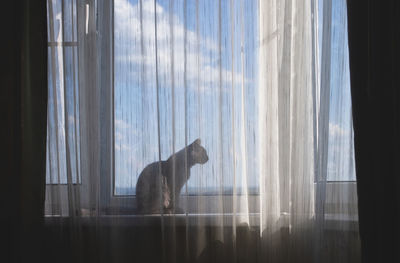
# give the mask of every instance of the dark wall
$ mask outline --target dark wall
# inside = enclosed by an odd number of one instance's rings
[[[184,227],[186,226],[166,227],[163,232],[160,226],[139,226],[120,224],[113,224],[109,226],[98,226],[85,224],[80,227],[70,227],[66,224],[62,226],[58,224],[48,225],[44,233],[46,252],[43,256],[44,262],[105,262],[109,263],[140,262],[213,262],[219,263],[234,262],[232,235],[232,227],[223,227],[224,237],[224,243],[215,239],[216,233],[220,232],[222,228],[208,227],[202,228],[204,240],[199,241],[199,227]],[[239,234],[236,252],[237,262],[256,262],[259,245],[258,232],[245,228],[238,228]]]
[[[135,218],[129,218],[121,219],[116,218],[107,222],[95,221],[82,223],[71,227],[71,221],[65,220],[60,224],[57,220],[47,224],[44,232],[46,252],[41,259],[45,262],[105,262],[109,263],[140,262],[192,262],[207,263],[241,262],[245,263],[260,262],[299,263],[301,262],[352,263],[360,262],[359,243],[358,231],[348,231],[328,230],[324,232],[323,243],[315,245],[313,237],[315,237],[309,228],[306,233],[289,234],[288,228],[282,228],[280,232],[268,236],[268,240],[261,238],[258,228],[249,228],[246,224],[236,227],[236,242],[233,244],[232,226],[219,227],[207,226],[192,226],[187,228],[183,225],[170,226],[166,225],[162,231],[160,224],[147,225],[140,225],[140,221],[134,223]],[[224,241],[217,240],[216,236],[223,231]],[[320,260],[316,260],[316,247],[320,255]]]

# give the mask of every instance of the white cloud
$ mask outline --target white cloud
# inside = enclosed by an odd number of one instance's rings
[[[131,126],[130,124],[129,124],[125,121],[121,119],[117,119],[114,121],[116,130],[124,130],[132,127]]]
[[[115,2],[115,43],[116,49],[115,56],[116,62],[130,69],[120,73],[122,77],[125,74],[131,74],[134,79],[140,76],[141,69],[140,65],[145,65],[149,80],[154,76],[156,56],[155,51],[154,2],[149,0],[143,0],[142,18],[143,34],[141,30],[140,11],[139,4],[133,5],[125,0],[119,0]],[[184,74],[184,35],[186,30],[187,38],[187,60],[186,77],[189,82],[189,86],[196,90],[197,84],[203,86],[217,87],[219,83],[220,70],[217,62],[218,56],[218,44],[212,39],[201,36],[197,36],[196,32],[185,29],[184,25],[176,15],[173,15],[174,25],[174,33],[173,46],[174,50],[173,63],[175,76],[180,76],[182,81]],[[170,20],[169,13],[165,11],[163,7],[157,3],[156,5],[157,13],[157,51],[159,66],[159,76],[170,76],[171,72],[172,56],[171,58]],[[223,85],[231,85],[232,81],[232,74],[231,69],[222,68],[221,71]],[[235,85],[240,85],[242,80],[241,73],[235,72],[234,75],[235,81]],[[142,55],[141,43],[142,33],[143,35],[144,52]]]
[[[354,147],[352,141],[351,130],[344,126],[330,122],[329,125],[328,168],[328,180],[350,180],[354,179],[354,153],[351,148]]]
[[[338,124],[335,124],[330,122],[329,125],[329,136],[335,136],[335,137],[339,136],[343,136],[348,135],[348,131],[347,131]]]
[[[186,28],[178,16],[173,16],[174,23],[173,58],[171,56],[170,21],[169,11],[156,2],[157,14],[157,45],[158,75],[162,87],[169,87],[171,79],[171,65],[173,60],[175,82],[178,92],[182,91],[184,73],[186,75],[190,92],[189,96],[200,94],[206,96],[214,96],[219,93],[220,73],[222,77],[222,86],[223,92],[230,92],[233,77],[235,88],[241,85],[242,77],[241,72],[231,72],[230,65],[225,65],[220,70],[218,61],[219,57],[219,48],[216,39],[197,34],[195,31]],[[144,65],[148,90],[146,94],[149,98],[156,95],[150,87],[154,87],[156,58],[155,47],[154,0],[143,0],[142,21],[140,21],[140,10],[139,3],[134,5],[125,0],[116,0],[114,8],[115,16],[115,33],[114,31],[116,82],[128,91],[130,83],[137,85],[141,82],[142,67]],[[158,160],[158,154],[159,150],[157,140],[152,140],[154,129],[143,131],[139,129],[136,135],[131,133],[133,124],[128,128],[122,120],[116,120],[115,127],[117,184],[126,185],[125,180],[139,174],[144,165]],[[149,107],[149,112],[144,112],[145,116],[155,116],[155,107]],[[161,147],[163,159],[170,154],[166,147]],[[186,73],[184,67],[185,37],[186,31],[186,60],[187,64]],[[245,85],[252,81],[245,79]],[[120,96],[124,96],[124,90],[122,90]],[[146,142],[145,147],[140,143]],[[123,111],[132,109],[120,109]],[[168,152],[165,156],[163,151]],[[140,31],[143,25],[143,32]],[[136,101],[133,97],[132,102]],[[147,135],[143,136],[144,131]]]
[[[115,150],[120,151],[127,151],[131,150],[131,147],[129,145],[125,144],[120,144],[116,143],[115,146]]]
[[[69,115],[68,118],[68,124],[71,126],[75,124],[75,117],[71,115]]]
[[[123,133],[119,132],[121,131],[116,130],[114,136],[115,136],[115,140],[118,141],[120,141],[124,139],[124,137]]]

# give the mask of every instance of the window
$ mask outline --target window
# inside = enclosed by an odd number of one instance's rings
[[[47,191],[60,191],[59,200],[52,200],[53,204],[61,201],[74,186],[84,193],[82,200],[99,200],[103,213],[134,213],[136,180],[146,164],[165,159],[200,137],[210,159],[205,166],[198,165],[191,168],[191,177],[182,192],[189,211],[196,212],[196,202],[199,197],[208,199],[207,213],[222,212],[212,205],[217,203],[217,196],[222,194],[226,204],[232,204],[231,199],[247,190],[250,212],[258,212],[259,207],[257,126],[258,62],[259,40],[258,1],[179,1],[117,0],[100,2],[106,7],[97,9],[98,1],[89,1],[84,5],[78,5],[76,1],[48,0],[49,87],[47,157]],[[318,77],[324,69],[321,61],[328,61],[329,77],[315,82],[315,86],[330,85],[328,130],[329,136],[327,157],[326,192],[327,213],[339,213],[337,203],[343,203],[335,193],[341,192],[348,206],[355,206],[356,195],[348,62],[347,33],[342,25],[347,22],[344,1],[333,1],[331,17],[331,30],[323,31],[324,1],[318,0],[318,45],[314,47],[323,50],[322,43],[330,42],[329,53],[317,52],[320,56],[315,60]],[[80,125],[95,126],[93,137],[101,143],[97,161],[102,164],[98,170],[88,170],[87,160],[82,162],[80,144],[93,135],[83,134]],[[92,96],[91,92],[100,97],[99,118],[88,124],[80,119],[83,96]],[[281,196],[283,211],[289,211],[289,199]],[[89,54],[92,48],[103,53],[100,60],[94,60],[95,54]],[[288,187],[289,181],[283,180],[281,187]],[[226,212],[232,212],[232,206],[226,205]],[[320,180],[316,177],[315,182],[318,188]],[[337,68],[345,68],[338,74]],[[84,70],[85,78],[79,77]],[[94,150],[86,147],[86,151]]]
[[[329,83],[331,92],[330,96],[329,137],[328,149],[327,182],[348,182],[355,181],[355,169],[354,156],[353,133],[350,86],[349,57],[348,47],[346,1],[332,1],[331,26],[330,37],[326,36],[330,41],[330,78]],[[319,19],[319,40],[320,50],[322,50],[323,39],[323,19]],[[319,15],[323,14],[323,7],[324,1],[319,0]]]
[[[60,215],[67,214],[68,208],[67,200],[68,192],[68,186],[78,186],[82,185],[80,151],[80,145],[74,142],[80,141],[80,124],[79,120],[80,112],[79,103],[78,48],[77,13],[78,13],[76,1],[47,1],[48,51],[48,112],[47,131],[46,166],[46,192],[45,215]]]
[[[79,145],[71,142],[79,140],[79,120],[78,85],[78,52],[77,29],[77,7],[75,1],[52,1],[47,4],[48,38],[48,114],[47,139],[47,163],[46,182],[49,184],[67,184],[68,182],[76,184],[81,182],[80,169],[80,152]],[[71,156],[75,158],[68,158]]]
[[[328,129],[329,135],[328,140],[326,184],[322,183],[318,187],[320,178],[316,178],[317,192],[322,191],[318,188],[325,187],[324,210],[318,212],[323,212],[326,219],[357,221],[357,192],[356,187],[352,116],[350,86],[349,58],[348,45],[347,22],[347,14],[346,1],[335,0],[331,1],[318,0],[318,47],[319,51],[318,64],[321,71],[326,70],[329,72],[326,79],[320,78],[321,85],[330,85],[329,106],[329,120]],[[324,3],[331,3],[331,8],[324,9]],[[324,43],[325,49],[330,52],[324,52],[323,47]],[[325,65],[321,62],[325,60]]]
[[[240,192],[245,175],[248,180],[246,184],[248,189],[254,194],[258,193],[257,160],[257,146],[254,139],[257,129],[257,56],[258,36],[257,1],[246,1],[246,8],[242,10],[237,0],[234,6],[230,6],[230,1],[221,1],[221,14],[217,1],[188,1],[185,7],[183,1],[157,1],[156,6],[153,1],[140,1],[114,0],[114,149],[115,153],[114,188],[114,196],[135,195],[135,187],[139,174],[146,165],[159,160],[159,150],[162,161],[166,159],[172,154],[199,138],[208,152],[209,160],[205,166],[196,165],[192,169],[187,191],[191,195],[212,195],[222,192],[228,195],[235,191]],[[232,31],[231,23],[242,24]],[[154,9],[158,10],[156,22],[154,16]],[[219,24],[222,30],[218,36]]]

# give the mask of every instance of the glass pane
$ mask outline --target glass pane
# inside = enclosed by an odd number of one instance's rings
[[[67,157],[69,157],[71,174],[71,183],[78,183],[80,182],[79,117],[78,76],[77,44],[75,41],[68,46],[63,46],[63,41],[73,41],[72,33],[76,31],[76,12],[75,1],[70,0],[68,1],[54,0],[48,2],[48,39],[49,43],[48,48],[48,112],[47,135],[47,153],[46,184],[65,184],[68,182],[67,173]],[[64,11],[64,20],[61,18]],[[64,3],[64,7],[62,9],[62,3]]]
[[[355,181],[354,149],[353,138],[353,130],[350,85],[349,62],[347,24],[347,12],[345,0],[332,1],[331,61],[331,73],[330,88],[331,86],[330,101],[329,132],[328,161],[328,168],[327,181]]]
[[[208,153],[209,161],[203,165],[197,165],[192,168],[188,186],[189,194],[210,194],[218,192],[230,193],[234,188],[239,192],[243,186],[254,192],[258,191],[256,134],[257,128],[257,97],[258,7],[257,0],[245,1],[219,1],[210,0],[204,1],[187,1],[187,7],[184,0],[168,1],[142,1],[114,0],[114,126],[115,148],[115,195],[134,194],[138,176],[147,165],[160,159],[164,160],[199,137]]]

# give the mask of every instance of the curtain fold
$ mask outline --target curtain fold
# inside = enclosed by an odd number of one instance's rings
[[[208,1],[183,1],[117,0],[113,1],[47,0],[49,82],[47,155],[46,218],[50,225],[48,234],[60,237],[67,231],[66,244],[72,245],[65,260],[120,262],[136,260],[164,262],[359,262],[359,251],[353,153],[351,108],[349,88],[345,1],[283,0],[259,1],[230,0]],[[140,209],[148,205],[157,208],[143,214]],[[49,258],[55,257],[62,248],[49,253]],[[140,197],[151,201],[142,205]]]
[[[40,235],[43,229],[44,200],[45,195],[46,139],[46,125],[47,69],[46,62],[47,58],[46,49],[46,7],[44,3],[38,3],[34,5],[30,1],[6,2],[2,10],[1,21],[4,26],[3,31],[4,44],[1,50],[2,64],[1,89],[1,110],[3,117],[1,138],[2,160],[1,221],[2,253],[2,260],[8,262],[26,262],[39,259],[42,251],[43,240]]]
[[[356,1],[348,1],[347,6],[349,21],[349,40],[351,87],[354,122],[354,136],[356,160],[358,202],[359,212],[360,237],[362,250],[362,262],[388,261],[395,262],[400,260],[399,249],[399,229],[398,225],[399,217],[399,170],[397,162],[399,158],[399,116],[399,68],[397,64],[399,57],[399,21],[400,7],[398,1],[388,1],[384,4],[370,1],[361,4]]]

